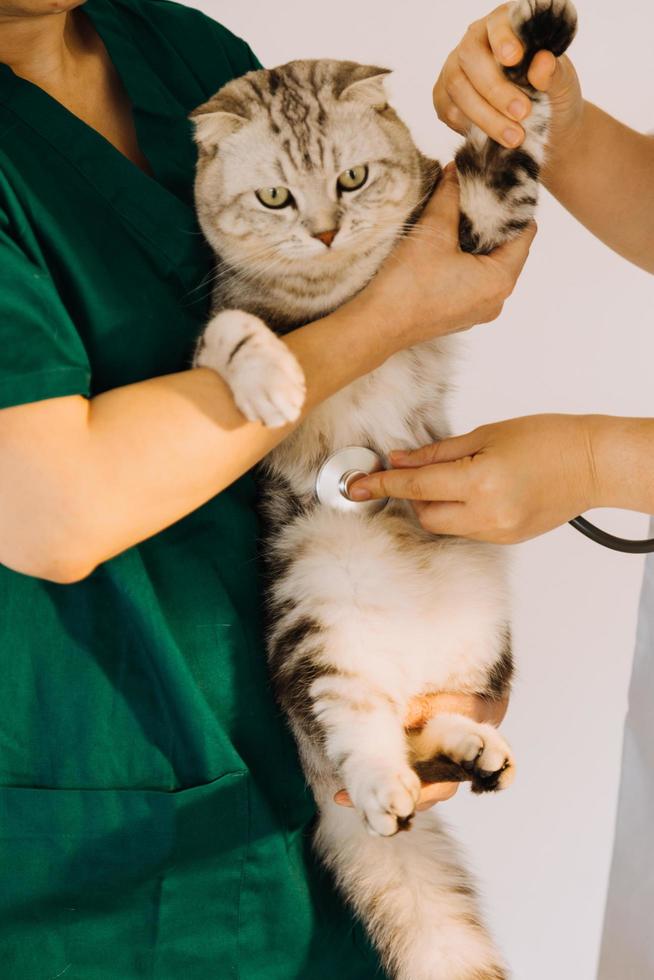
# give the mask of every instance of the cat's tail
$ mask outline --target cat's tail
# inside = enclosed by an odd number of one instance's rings
[[[417,813],[410,830],[391,837],[370,836],[357,812],[334,804],[330,798],[323,798],[315,842],[319,854],[334,875],[340,889],[363,922],[381,955],[384,966],[393,980],[507,980],[508,976],[497,950],[481,922],[474,889],[458,855],[456,846],[432,811]]]
[[[485,254],[520,233],[534,217],[538,199],[540,171],[545,157],[549,129],[550,109],[549,98],[529,85],[527,74],[534,55],[541,49],[549,50],[559,57],[574,39],[577,27],[577,13],[571,0],[519,0],[511,6],[512,25],[524,48],[525,54],[519,65],[504,69],[506,75],[529,95],[532,105],[532,112],[522,123],[526,136],[522,144],[516,149],[509,149],[492,140],[476,126],[472,126],[465,142],[456,155],[461,194],[460,244],[464,251]]]

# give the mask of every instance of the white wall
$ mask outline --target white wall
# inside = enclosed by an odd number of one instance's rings
[[[519,780],[505,796],[479,800],[465,792],[442,809],[463,839],[483,882],[489,913],[518,980],[593,980],[608,875],[623,723],[642,560],[603,551],[567,527],[515,550],[515,646],[520,674],[506,728],[519,757]],[[520,285],[500,321],[470,334],[467,359],[462,362],[453,417],[459,431],[486,421],[543,411],[652,415],[653,321],[654,281],[605,249],[548,198],[541,207],[538,239]],[[446,161],[458,141],[433,115],[430,90],[440,66],[468,23],[491,8],[491,0],[407,0],[391,4],[377,0],[286,1],[276,6],[262,0],[194,0],[195,4],[248,40],[266,66],[301,57],[342,57],[395,67],[394,100],[423,148]],[[654,129],[654,89],[651,66],[654,8],[649,0],[631,0],[626,15],[610,0],[578,0],[582,28],[573,50],[587,96],[638,129]],[[647,527],[640,515],[603,515],[608,526],[637,536]]]

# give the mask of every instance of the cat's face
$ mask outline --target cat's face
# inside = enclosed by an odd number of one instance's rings
[[[317,275],[355,266],[361,258],[390,247],[421,197],[420,157],[405,127],[386,103],[382,70],[341,62],[295,62],[278,69],[253,73],[228,84],[212,100],[193,114],[200,153],[195,194],[202,226],[213,247],[230,265],[263,275],[273,275],[300,269]]]

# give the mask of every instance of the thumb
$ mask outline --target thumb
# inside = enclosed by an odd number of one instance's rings
[[[570,63],[566,57],[557,59],[551,51],[541,50],[533,58],[528,74],[528,81],[538,90],[556,96],[559,91],[564,89],[569,85]]]
[[[465,457],[473,455],[481,449],[484,443],[481,429],[477,429],[469,433],[456,437],[451,437],[429,445],[414,450],[390,452],[389,459],[392,466],[399,469],[405,467],[412,468],[447,462],[454,462]]]
[[[458,178],[453,162],[446,167],[436,190],[427,204],[418,224],[437,230],[440,236],[458,245],[459,237],[460,201]]]
[[[514,238],[496,248],[486,257],[486,261],[498,262],[506,269],[513,281],[517,280],[528,258],[530,249],[537,232],[537,224],[532,220],[522,232]]]

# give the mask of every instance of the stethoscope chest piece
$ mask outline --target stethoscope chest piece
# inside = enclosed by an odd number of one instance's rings
[[[333,509],[344,512],[355,512],[361,514],[371,514],[382,510],[388,502],[388,498],[365,501],[352,500],[349,496],[349,488],[355,480],[385,468],[383,460],[377,453],[366,447],[350,446],[334,452],[321,466],[316,478],[316,495],[320,503]]]

